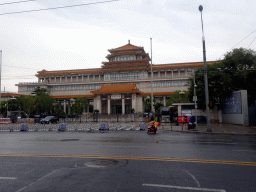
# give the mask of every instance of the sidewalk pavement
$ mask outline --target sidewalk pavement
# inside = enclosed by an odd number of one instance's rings
[[[182,124],[180,123],[178,127],[175,123],[169,124],[171,123],[163,123],[159,128],[159,130],[171,131],[193,133],[215,134],[230,135],[241,135],[256,136],[256,126],[248,126],[231,124],[217,123],[219,124],[213,123],[211,123],[211,132],[208,132],[207,129],[207,125],[205,124],[198,124],[197,128],[198,130],[197,131],[193,130],[188,130],[188,126],[186,124]]]

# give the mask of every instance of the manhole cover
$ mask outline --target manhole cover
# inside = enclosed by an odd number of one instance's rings
[[[80,139],[63,139],[60,141],[78,141]]]
[[[96,159],[98,160],[94,160],[84,163],[85,166],[95,168],[103,168],[107,166],[116,165],[118,164],[118,161],[109,159]]]

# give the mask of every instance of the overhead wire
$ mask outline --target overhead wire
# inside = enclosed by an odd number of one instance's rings
[[[106,1],[96,2],[91,3],[87,3],[74,5],[70,5],[66,6],[56,7],[41,9],[37,9],[25,11],[14,12],[4,13],[0,14],[0,16],[5,15],[17,14],[22,13],[36,12],[49,10],[53,10],[67,8],[71,8],[75,7],[84,6],[98,4],[110,3],[112,2],[123,1],[121,0],[110,0]]]
[[[14,2],[4,3],[0,4],[0,6],[3,5],[13,4],[22,3],[34,1],[37,1],[35,0],[25,0],[27,1],[22,1]]]
[[[255,41],[256,37],[255,37],[252,42],[251,42],[247,48],[248,49],[254,41]]]
[[[231,50],[243,41],[255,32],[256,30],[255,30],[243,39],[230,49]]]
[[[30,68],[22,67],[13,66],[7,65],[1,65],[4,66],[15,68],[18,68],[32,70],[36,70],[40,71],[41,69]]]

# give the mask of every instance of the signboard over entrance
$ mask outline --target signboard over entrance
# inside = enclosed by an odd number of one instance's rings
[[[111,95],[111,99],[121,99],[121,95]]]

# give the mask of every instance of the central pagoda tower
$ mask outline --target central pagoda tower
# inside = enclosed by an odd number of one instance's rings
[[[111,53],[106,56],[106,58],[110,61],[106,62],[102,62],[102,67],[104,72],[123,71],[131,71],[135,70],[139,71],[144,70],[148,70],[150,58],[148,53],[145,52],[144,47],[140,47],[130,44],[130,39],[127,44],[123,46],[113,49],[107,50]]]

